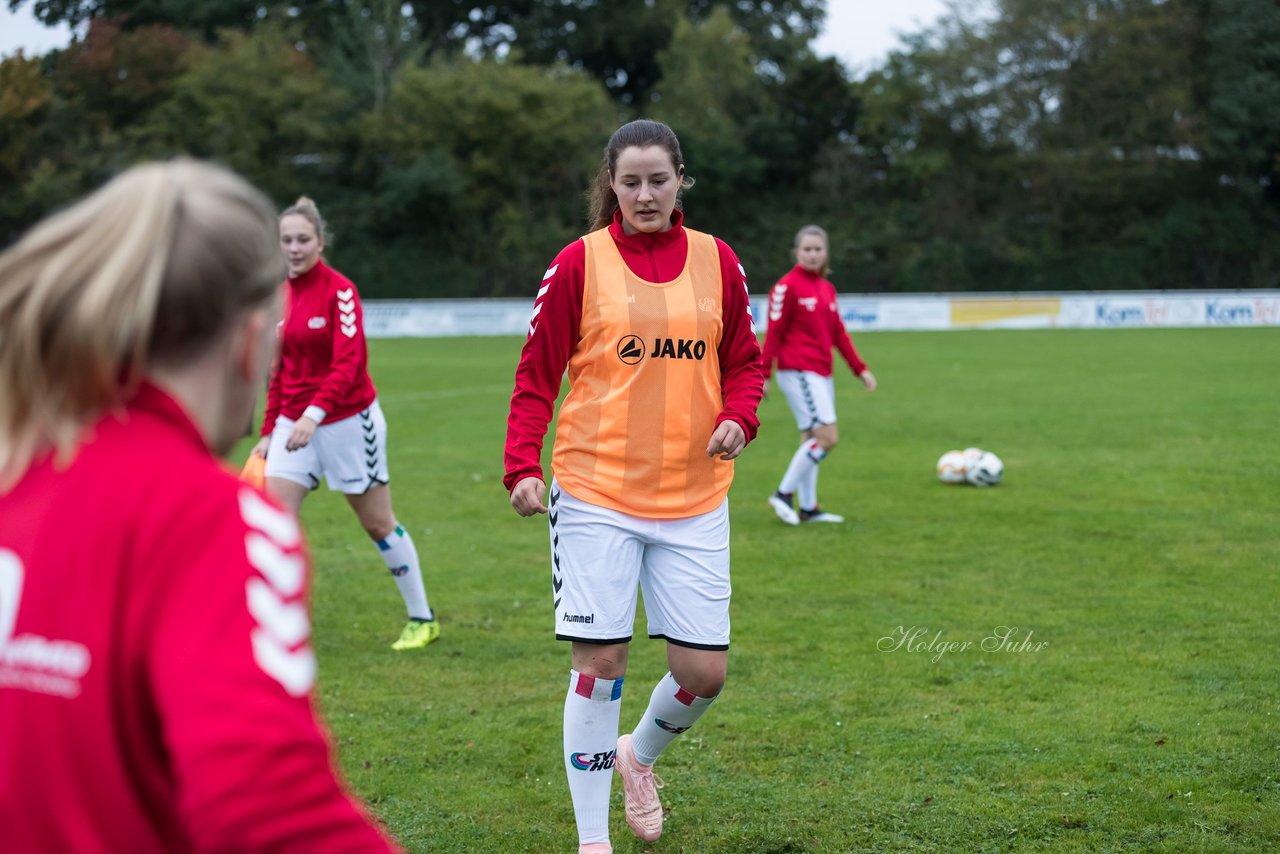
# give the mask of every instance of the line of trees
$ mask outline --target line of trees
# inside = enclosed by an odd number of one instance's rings
[[[788,267],[791,235],[808,221],[831,232],[833,277],[843,291],[897,291],[1273,287],[1280,285],[1280,9],[1275,0],[996,0],[959,2],[937,26],[914,36],[860,80],[810,49],[825,14],[825,0],[755,2],[496,0],[321,0],[305,3],[212,0],[37,0],[32,8],[46,24],[73,23],[82,34],[65,49],[0,61],[0,246],[13,242],[31,223],[139,159],[184,153],[219,160],[242,172],[284,205],[304,193],[317,199],[335,232],[329,255],[371,297],[528,296],[555,250],[584,231],[586,191],[609,133],[624,120],[644,115],[669,122],[680,135],[694,186],[684,197],[692,226],[723,236],[739,251],[758,290]]]

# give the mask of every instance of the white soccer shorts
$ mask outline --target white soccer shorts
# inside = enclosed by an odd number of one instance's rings
[[[730,626],[729,520],[727,499],[715,510],[685,519],[655,519],[636,517],[574,498],[553,481],[548,496],[556,639],[604,644],[630,642],[634,631],[637,585],[642,593],[650,638],[661,638],[677,645],[700,649],[727,650]]]
[[[808,431],[818,426],[836,423],[833,378],[808,371],[779,370],[776,374],[777,383],[787,399],[800,431]]]
[[[386,448],[387,440],[387,422],[376,399],[367,410],[339,421],[319,424],[308,445],[293,451],[286,450],[286,442],[296,421],[278,415],[270,440],[265,471],[265,476],[287,479],[313,489],[319,487],[321,475],[326,478],[330,490],[350,494],[363,494],[375,485],[389,483]]]

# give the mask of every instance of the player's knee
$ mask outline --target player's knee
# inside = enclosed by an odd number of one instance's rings
[[[714,697],[718,695],[725,684],[727,673],[727,666],[723,664],[712,664],[708,663],[680,674],[673,673],[677,683],[683,688],[699,697]]]
[[[692,685],[681,685],[699,697],[709,698],[717,696],[723,688],[726,680],[726,674],[722,671],[717,674],[704,674],[699,678],[691,681]]]
[[[368,536],[375,541],[382,541],[391,535],[396,530],[396,524],[394,520],[360,520]]]
[[[572,665],[579,673],[601,679],[615,679],[624,677],[627,669],[629,648],[627,644],[594,644],[582,642],[574,642],[572,654]]]

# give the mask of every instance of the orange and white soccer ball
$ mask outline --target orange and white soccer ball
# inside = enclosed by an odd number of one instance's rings
[[[937,476],[943,483],[954,484],[970,484],[980,487],[994,486],[1001,481],[1003,474],[1003,463],[996,454],[976,447],[971,447],[964,450],[951,450],[942,455],[936,465]]]
[[[963,452],[956,450],[950,450],[941,456],[936,465],[937,476],[943,483],[952,484],[964,484],[967,467],[967,463]]]

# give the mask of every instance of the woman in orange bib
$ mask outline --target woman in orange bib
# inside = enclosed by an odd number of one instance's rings
[[[666,124],[642,119],[619,128],[609,140],[591,198],[592,232],[562,249],[542,278],[517,371],[508,422],[504,481],[517,514],[549,514],[556,638],[572,642],[572,666],[564,710],[564,758],[582,853],[609,852],[608,804],[613,772],[622,776],[627,824],[640,839],[653,842],[662,834],[663,814],[652,766],[664,749],[702,716],[724,685],[729,637],[729,531],[727,497],[735,459],[756,433],[763,378],[743,269],[731,248],[717,238],[684,227],[678,194],[693,183],[687,178],[678,138]],[[649,636],[666,640],[669,671],[658,683],[634,731],[618,737],[623,681],[635,619],[637,587],[644,596]],[[566,369],[570,387],[557,419],[550,488],[541,469],[542,446]]]

